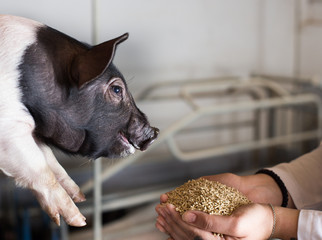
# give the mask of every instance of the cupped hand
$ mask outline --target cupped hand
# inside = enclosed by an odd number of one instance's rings
[[[215,175],[202,177],[212,181],[217,181],[229,186],[237,189],[255,203],[271,203],[274,205],[280,205],[282,201],[282,194],[278,186],[270,176],[263,174],[244,176],[240,176],[230,173],[226,173]],[[171,236],[174,240],[187,239],[203,239],[203,240],[208,239],[210,240],[219,238],[213,235],[209,229],[210,228],[198,228],[185,222],[182,218],[179,213],[175,211],[175,207],[172,205],[164,205],[167,201],[168,197],[165,193],[160,196],[160,203],[156,208],[158,215],[156,226],[159,230]],[[201,213],[204,216],[215,217],[215,220],[221,216],[211,216],[207,214]],[[183,218],[187,217],[186,213]],[[225,239],[229,239],[228,235]]]
[[[175,207],[169,204],[168,205],[155,208],[159,214],[156,225],[159,230],[169,235],[171,240],[204,240],[225,239],[229,240],[234,239],[242,239],[246,240],[257,239],[268,239],[272,231],[273,221],[272,209],[266,204],[252,204],[244,205],[238,208],[229,216],[210,215],[199,211],[188,211],[181,217],[179,213],[175,211]],[[224,235],[222,237],[214,235],[213,233],[220,233]]]

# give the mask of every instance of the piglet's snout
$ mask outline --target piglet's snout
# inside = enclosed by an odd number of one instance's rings
[[[128,135],[127,136],[130,143],[137,149],[143,151],[145,151],[152,143],[158,136],[159,132],[159,129],[151,126],[148,121],[145,115],[138,110],[136,114],[132,114],[131,118],[128,125],[127,131]]]
[[[154,127],[149,127],[145,129],[144,128],[144,133],[143,135],[144,137],[140,143],[138,144],[139,150],[144,151],[151,145],[153,141],[157,138],[159,133],[159,129]]]

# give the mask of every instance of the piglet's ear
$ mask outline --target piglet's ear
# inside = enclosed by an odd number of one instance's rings
[[[98,45],[94,46],[81,54],[77,56],[73,63],[72,68],[72,74],[79,88],[85,84],[92,81],[97,77],[101,75],[108,67],[111,63],[113,59],[115,54],[116,46],[120,43],[124,41],[129,37],[128,33],[126,33],[121,36],[111,40],[102,43]]]

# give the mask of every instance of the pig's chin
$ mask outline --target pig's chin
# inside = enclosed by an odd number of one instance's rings
[[[119,141],[121,145],[120,151],[121,151],[119,155],[121,156],[119,157],[126,157],[131,154],[135,153],[135,148],[129,141],[121,131],[118,136]]]

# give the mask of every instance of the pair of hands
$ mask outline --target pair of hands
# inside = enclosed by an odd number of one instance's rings
[[[260,174],[247,176],[239,176],[229,173],[203,177],[209,180],[216,181],[235,188],[248,197],[254,203],[237,208],[231,216],[223,216],[211,215],[197,211],[189,211],[181,216],[175,209],[174,205],[159,205],[155,208],[158,214],[156,226],[160,231],[169,235],[168,240],[204,240],[223,239],[219,236],[214,236],[212,232],[222,233],[225,239],[268,239],[272,231],[273,221],[273,215],[272,210],[267,203],[280,206],[282,202],[282,194],[278,186],[272,178],[264,174]],[[160,198],[162,204],[167,201],[167,195],[163,194]]]

